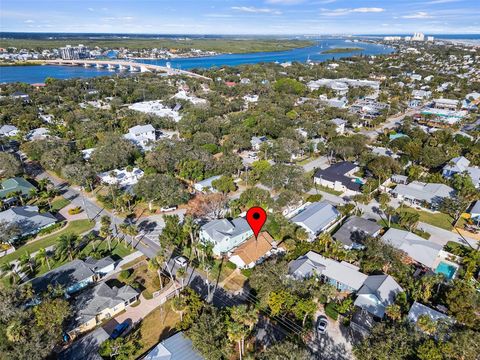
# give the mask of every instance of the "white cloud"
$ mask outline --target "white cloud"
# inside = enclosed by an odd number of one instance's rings
[[[29,23],[30,24],[36,22],[34,20],[28,19],[29,20],[25,20],[24,23]]]
[[[362,7],[360,8],[342,8],[331,10],[325,9],[321,9],[322,11],[322,15],[329,16],[342,16],[353,13],[378,13],[386,11],[384,10],[386,9],[375,7]]]
[[[92,8],[91,7],[87,8],[88,11],[92,12],[96,11]]]
[[[432,18],[434,17],[430,15],[426,12],[421,11],[411,14],[402,16],[402,18],[409,19],[425,19]]]
[[[258,13],[271,14],[280,15],[281,13],[282,12],[273,9],[267,8],[261,8],[242,6],[235,6],[231,9],[238,11],[249,13]]]

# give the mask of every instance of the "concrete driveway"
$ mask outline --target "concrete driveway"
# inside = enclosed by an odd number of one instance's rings
[[[346,360],[355,359],[352,352],[352,344],[348,337],[348,329],[341,324],[339,320],[335,321],[327,317],[328,321],[327,332],[324,334],[317,334],[315,329],[315,336],[312,340],[308,342],[308,346],[314,355],[314,359],[325,360]],[[316,313],[314,325],[316,330],[317,320],[320,315],[324,315],[323,308]]]

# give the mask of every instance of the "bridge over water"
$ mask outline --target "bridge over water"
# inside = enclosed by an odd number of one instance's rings
[[[182,75],[196,78],[204,80],[211,80],[210,78],[186,70],[174,69],[169,67],[151,64],[138,63],[131,61],[109,60],[65,60],[58,59],[54,60],[46,60],[44,63],[54,65],[78,66],[104,68],[111,70],[120,70],[134,72],[148,72],[165,73],[169,75]]]

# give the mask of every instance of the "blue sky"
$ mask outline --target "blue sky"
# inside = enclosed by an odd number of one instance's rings
[[[76,32],[194,34],[363,34],[411,33],[421,31],[429,34],[466,33],[480,33],[480,0],[386,0],[382,1],[364,0],[185,0],[23,0],[0,0],[0,31],[48,32]]]

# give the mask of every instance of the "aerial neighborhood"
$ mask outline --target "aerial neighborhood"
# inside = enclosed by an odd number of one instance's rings
[[[12,81],[0,84],[0,358],[11,359],[272,359],[359,359],[476,360],[480,353],[480,48],[456,43],[391,37],[364,40],[373,45],[394,48],[389,54],[356,56],[322,61],[264,63],[194,69],[191,73],[159,75],[153,72],[58,80],[49,77],[41,86]],[[4,51],[3,59],[93,58],[115,50],[115,58],[169,58],[213,55],[217,52],[199,50],[96,48],[77,45],[39,51]],[[268,219],[256,236],[247,220],[246,212],[255,205],[264,209]]]

